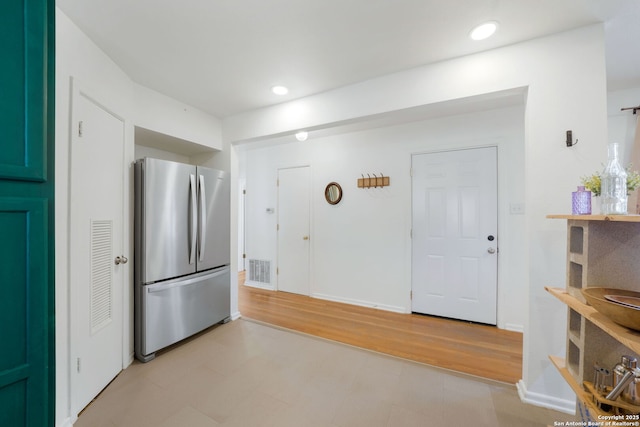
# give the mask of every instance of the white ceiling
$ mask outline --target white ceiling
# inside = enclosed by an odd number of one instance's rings
[[[605,22],[609,90],[640,86],[640,0],[106,0],[57,0],[57,5],[136,82],[221,118],[245,111],[325,91],[397,71],[514,43],[598,22]],[[480,42],[472,42],[467,35],[473,26],[486,20],[497,20],[501,25],[494,38]],[[272,94],[270,87],[277,84],[286,85],[291,91],[282,98]],[[577,63],[575,73],[584,72]]]

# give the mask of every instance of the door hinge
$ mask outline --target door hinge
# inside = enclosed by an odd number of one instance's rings
[[[82,137],[83,135],[83,121],[79,121],[78,124],[78,137]]]
[[[277,185],[279,188],[279,179],[277,179]]]
[[[246,254],[243,253],[242,256],[243,259],[246,259]]]
[[[414,299],[413,298],[413,292],[411,289],[410,294],[410,300]]]
[[[277,224],[277,231],[279,231],[279,224]]]
[[[279,275],[279,268],[276,268],[276,275]]]
[[[76,369],[77,367],[77,372],[80,373],[81,367],[81,359],[79,358],[77,358]]]
[[[411,177],[413,177],[413,168],[411,167],[409,171],[410,178]]]
[[[243,195],[246,195],[246,189],[243,189]]]
[[[410,239],[412,239],[413,238],[412,229],[410,229]]]

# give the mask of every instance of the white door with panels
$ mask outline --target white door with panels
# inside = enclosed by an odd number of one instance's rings
[[[278,233],[277,289],[281,291],[290,292],[309,296],[310,232],[310,166],[278,169]]]
[[[74,80],[72,100],[70,197],[70,265],[71,383],[72,394],[71,399],[72,411],[77,414],[123,369],[123,286],[125,274],[128,270],[127,257],[123,250],[124,196],[124,158],[125,122],[86,92]]]
[[[412,311],[422,313],[495,325],[497,305],[497,147],[480,148],[412,155]]]

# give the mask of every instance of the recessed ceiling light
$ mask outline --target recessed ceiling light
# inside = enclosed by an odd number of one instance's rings
[[[470,33],[471,39],[479,41],[479,40],[483,40],[488,38],[493,35],[496,31],[498,27],[498,23],[495,21],[491,21],[479,25],[474,28]]]
[[[296,132],[295,136],[298,141],[303,142],[301,141],[306,141],[308,137],[308,132],[304,131],[301,131],[297,133]]]
[[[279,95],[285,95],[288,93],[288,89],[287,88],[283,86],[277,85],[278,86],[273,86],[271,89],[274,94]]]

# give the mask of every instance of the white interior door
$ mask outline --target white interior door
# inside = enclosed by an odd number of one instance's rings
[[[278,174],[278,251],[277,278],[278,290],[300,294],[309,295],[310,224],[310,167],[296,167],[295,168],[279,169]]]
[[[70,239],[71,343],[72,411],[78,413],[121,371],[123,364],[123,285],[125,264],[116,264],[116,256],[123,260],[124,177],[124,150],[125,122],[93,99],[74,81],[73,87],[71,137]]]
[[[417,312],[496,325],[497,286],[497,152],[495,147],[482,148],[416,155],[412,156],[412,311]]]

